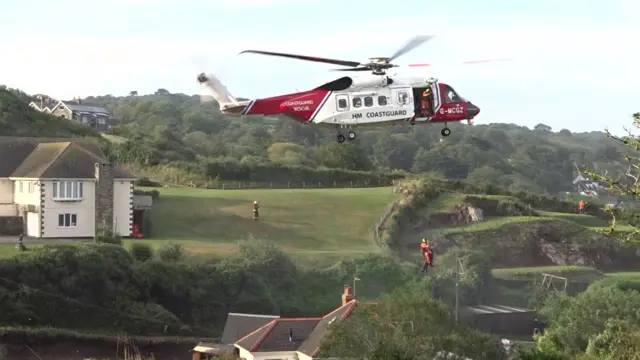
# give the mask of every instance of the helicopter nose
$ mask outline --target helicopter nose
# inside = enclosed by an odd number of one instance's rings
[[[478,115],[480,111],[480,108],[470,102],[468,102],[467,105],[467,118],[470,119],[471,119]]]

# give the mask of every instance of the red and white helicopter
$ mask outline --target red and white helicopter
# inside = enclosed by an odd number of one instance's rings
[[[452,87],[433,78],[405,78],[387,75],[386,70],[397,66],[390,62],[429,40],[433,36],[416,36],[390,57],[375,57],[364,63],[307,56],[255,50],[247,50],[240,52],[275,56],[351,67],[335,71],[371,71],[372,75],[356,77],[346,76],[332,81],[310,90],[260,99],[237,101],[214,75],[201,73],[197,78],[202,88],[202,95],[212,97],[218,102],[221,112],[228,115],[242,116],[247,115],[286,115],[301,123],[334,127],[338,130],[337,141],[343,143],[346,139],[355,140],[356,134],[352,129],[376,126],[387,125],[427,123],[444,123],[444,127],[441,131],[441,136],[449,136],[451,131],[446,124],[450,122],[467,120],[468,124],[479,114],[480,108],[458,95]],[[342,134],[341,129],[347,129],[347,138]],[[431,96],[424,96],[427,89],[431,92]],[[416,64],[408,66],[428,66],[428,64]]]

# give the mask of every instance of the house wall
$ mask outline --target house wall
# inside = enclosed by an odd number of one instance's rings
[[[18,209],[16,205],[14,204],[1,204],[0,202],[0,217],[5,216],[18,216]]]
[[[299,352],[297,352],[298,358],[298,360],[313,360],[313,358],[303,353]]]
[[[297,360],[297,351],[289,351],[287,352],[254,352],[252,355],[254,360]]]
[[[42,195],[44,199],[44,205],[41,209],[42,215],[42,228],[41,237],[46,238],[54,238],[95,237],[95,192],[96,184],[94,180],[83,180],[83,200],[79,201],[54,201],[52,197],[53,191],[53,181],[43,181],[44,187],[44,191]],[[58,214],[76,214],[77,218],[77,226],[74,228],[62,228],[58,226]]]
[[[16,180],[14,183],[14,196],[13,200],[15,204],[22,205],[29,205],[40,206],[40,185],[39,181],[33,181],[29,180],[21,181]]]
[[[133,196],[134,182],[126,180],[116,180],[114,182],[114,190],[113,194],[114,198],[114,231],[121,236],[127,237],[132,235],[133,217]]]
[[[8,179],[0,179],[0,204],[12,204],[13,202],[13,196],[14,188],[13,181]]]
[[[60,116],[70,119],[72,118],[72,114],[70,110],[66,107],[65,106],[63,110],[62,107],[58,107],[55,111],[52,112],[52,115],[56,116]]]

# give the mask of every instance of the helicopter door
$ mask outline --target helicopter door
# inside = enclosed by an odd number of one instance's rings
[[[440,93],[439,87],[437,81],[434,81],[430,86],[433,96],[432,95],[433,103],[433,114],[437,114],[437,113],[441,106]]]

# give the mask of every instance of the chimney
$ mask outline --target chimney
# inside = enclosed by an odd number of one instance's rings
[[[353,295],[352,289],[351,286],[347,285],[344,286],[344,291],[342,295],[342,303],[343,307],[345,305],[352,300],[356,299],[355,298]]]
[[[114,205],[114,169],[112,164],[108,163],[95,163],[95,176],[96,180],[95,193],[95,226],[96,232],[103,228],[108,231],[113,231]]]

